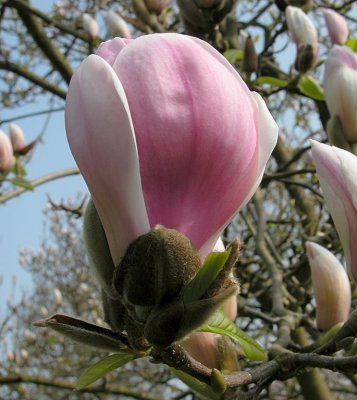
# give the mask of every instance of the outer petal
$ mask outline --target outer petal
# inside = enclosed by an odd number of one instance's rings
[[[72,78],[70,85],[66,103],[66,127],[68,139],[72,152],[91,192],[93,200],[103,225],[108,241],[114,264],[117,265],[128,244],[137,237],[149,230],[149,225],[141,187],[137,150],[130,113],[124,91],[118,79],[109,65],[97,55],[92,55],[85,60]]]
[[[285,11],[286,16],[286,20],[288,27],[288,29],[293,41],[298,45],[311,45],[314,47],[318,46],[318,38],[316,28],[306,14],[300,8],[292,6],[288,6]]]
[[[245,84],[224,58],[202,41],[175,34],[141,36],[122,50],[113,67],[123,84],[131,110],[137,139],[144,196],[151,226],[158,224],[177,229],[189,237],[198,249],[226,224],[229,219],[244,202],[256,180],[259,167],[258,132],[260,124],[258,106]],[[211,240],[211,250],[218,237]],[[150,66],[150,80],[148,76],[148,66]]]
[[[13,161],[13,149],[10,141],[3,131],[0,130],[0,172],[3,172],[7,170],[11,165]]]
[[[329,210],[333,219],[343,247],[349,271],[352,277],[357,281],[357,246],[355,245],[357,238],[357,157],[350,153],[344,150],[319,143],[315,141],[311,141],[312,149],[312,154],[316,167],[321,187]]]
[[[348,319],[351,303],[351,287],[345,270],[337,258],[329,251],[323,247],[315,243],[307,242],[306,245],[308,257],[311,269],[312,280],[316,301],[316,319],[318,328],[325,330],[329,329],[340,322],[344,322]]]
[[[357,56],[350,48],[339,46],[334,46],[330,52],[325,62],[324,85],[326,101],[331,115],[338,115],[341,121],[346,139],[351,142],[357,142]]]
[[[324,9],[323,12],[330,39],[333,44],[343,45],[346,41],[349,35],[349,31],[347,23],[344,17],[335,11],[331,9]]]

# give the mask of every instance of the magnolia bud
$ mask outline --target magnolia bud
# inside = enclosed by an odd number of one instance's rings
[[[54,291],[55,301],[55,302],[57,306],[61,306],[63,303],[63,298],[62,294],[60,290],[56,288]]]
[[[251,73],[256,72],[258,68],[258,58],[255,49],[254,43],[251,36],[249,35],[245,41],[244,50],[243,63],[242,68],[244,72]]]
[[[335,11],[330,9],[324,9],[323,11],[324,17],[328,31],[329,36],[331,40],[332,44],[343,45],[346,41],[349,34],[349,30],[345,18],[341,15]]]
[[[310,263],[312,280],[316,301],[316,321],[318,329],[327,330],[340,322],[345,322],[348,318],[350,310],[351,300],[351,290],[349,280],[344,268],[336,257],[329,251],[316,243],[306,242],[307,255]]]
[[[116,37],[131,38],[131,35],[127,24],[123,18],[112,10],[111,10],[106,13],[105,19],[107,27],[107,36],[110,37]]]
[[[25,139],[24,134],[22,130],[18,125],[14,123],[10,123],[9,126],[9,131],[11,143],[13,148],[14,152],[17,152],[21,150],[25,147]]]
[[[83,28],[90,40],[93,40],[99,37],[99,27],[95,19],[90,15],[86,13],[84,13],[82,18]]]
[[[5,134],[5,133],[0,130],[0,172],[4,172],[10,168],[13,162],[13,149],[11,143],[9,139]]]
[[[168,6],[170,0],[144,0],[147,8],[149,12],[154,13],[158,15],[160,15],[164,9]]]

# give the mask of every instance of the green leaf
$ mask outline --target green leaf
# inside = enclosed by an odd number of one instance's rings
[[[104,377],[107,373],[112,371],[137,358],[138,357],[132,354],[122,353],[116,353],[103,358],[101,360],[87,368],[81,375],[78,380],[77,385],[77,389],[81,389]]]
[[[183,300],[186,304],[193,301],[199,300],[216,278],[217,276],[223,268],[230,254],[230,249],[224,252],[213,252],[209,254],[206,258],[202,267],[201,267],[196,275],[189,284],[185,287],[183,296]]]
[[[324,99],[324,93],[322,88],[316,80],[312,77],[308,75],[303,75],[300,79],[298,85],[298,87],[302,93],[311,98],[315,100],[323,101]]]
[[[243,59],[243,52],[242,50],[232,49],[228,49],[223,53],[225,57],[231,64],[235,64]]]
[[[355,52],[357,52],[357,38],[350,38],[350,40],[349,38],[345,44],[345,46],[349,47],[350,48]]]
[[[254,83],[257,84],[268,84],[272,86],[282,87],[286,87],[288,84],[288,82],[284,81],[284,80],[273,77],[267,76],[261,76],[256,79]]]
[[[253,339],[244,332],[231,321],[225,314],[222,310],[219,310],[202,326],[197,330],[203,332],[209,332],[218,334],[229,337],[239,342],[244,352],[249,359],[256,361],[264,361],[266,358],[265,350]]]
[[[221,396],[213,391],[212,387],[184,372],[171,368],[172,372],[183,382],[192,389],[198,393],[206,399],[215,400],[217,400],[221,399]]]
[[[14,185],[19,186],[27,190],[33,191],[34,189],[30,182],[23,178],[19,177],[14,177],[16,178],[13,178],[9,181]]]

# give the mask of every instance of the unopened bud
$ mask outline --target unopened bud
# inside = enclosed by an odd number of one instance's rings
[[[63,303],[63,298],[62,294],[60,290],[56,288],[54,291],[55,301],[55,302],[57,306],[61,306]]]
[[[256,72],[258,68],[258,58],[255,49],[254,43],[252,37],[249,35],[245,41],[244,49],[243,62],[242,68],[244,72],[251,73]]]
[[[112,10],[109,10],[105,17],[105,20],[107,28],[107,36],[110,37],[116,37],[131,38],[131,35],[127,24],[123,18]]]
[[[338,147],[347,151],[351,151],[351,148],[345,137],[340,119],[337,115],[333,115],[335,116],[331,116],[327,123],[326,128],[326,130],[329,142],[332,145]]]
[[[15,361],[16,357],[15,358],[15,353],[11,350],[7,350],[7,357],[8,361],[13,362]]]
[[[83,24],[83,28],[90,40],[93,40],[99,37],[99,27],[95,19],[90,15],[86,13],[84,13],[82,19]]]
[[[47,317],[49,313],[48,312],[47,308],[43,306],[40,307],[40,312],[43,317]]]
[[[316,317],[317,327],[323,330],[327,330],[340,322],[344,322],[348,319],[351,303],[351,290],[349,280],[346,271],[337,258],[329,251],[316,243],[308,242],[306,244],[308,258],[310,263],[312,280],[316,301]]]
[[[169,0],[144,0],[147,8],[149,12],[154,13],[158,15],[160,15],[164,9],[168,6],[169,2]]]
[[[10,168],[12,164],[14,159],[13,154],[13,149],[11,143],[9,139],[5,134],[5,133],[0,130],[0,172],[4,172]]]
[[[20,352],[21,357],[24,362],[27,362],[29,359],[29,352],[27,350],[23,349],[21,349]]]
[[[13,148],[14,152],[17,152],[21,150],[25,147],[25,137],[23,131],[18,125],[14,123],[10,123],[9,126],[9,131],[11,143]]]

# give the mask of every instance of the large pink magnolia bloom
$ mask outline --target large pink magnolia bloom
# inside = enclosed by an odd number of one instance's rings
[[[311,275],[316,301],[316,321],[318,329],[327,330],[340,322],[345,322],[348,318],[351,305],[351,289],[348,277],[344,268],[337,258],[328,250],[320,245],[312,242],[306,242],[307,255],[311,269]]]
[[[357,142],[357,55],[348,47],[335,45],[330,51],[325,63],[324,82],[325,99],[331,115],[337,115],[340,119],[345,137],[349,142]]]
[[[187,236],[204,257],[212,250],[221,232],[233,216],[250,198],[260,182],[267,161],[276,143],[278,128],[261,97],[249,91],[242,79],[225,58],[208,44],[196,38],[171,33],[147,35],[134,40],[116,38],[101,45],[96,54],[88,57],[80,66],[71,80],[66,103],[66,130],[71,149],[90,191],[104,228],[114,263],[117,265],[129,244],[140,235],[147,232],[157,224],[176,229]]]
[[[331,214],[337,230],[345,255],[350,275],[357,281],[357,248],[356,244],[357,236],[357,157],[347,151],[334,147],[329,146],[312,140],[311,142],[313,159],[315,164],[320,183],[328,209]]]
[[[333,44],[342,45],[346,42],[347,38],[348,38],[349,32],[348,26],[346,20],[342,15],[331,9],[327,9],[323,9],[323,13],[327,28],[330,39]]]

